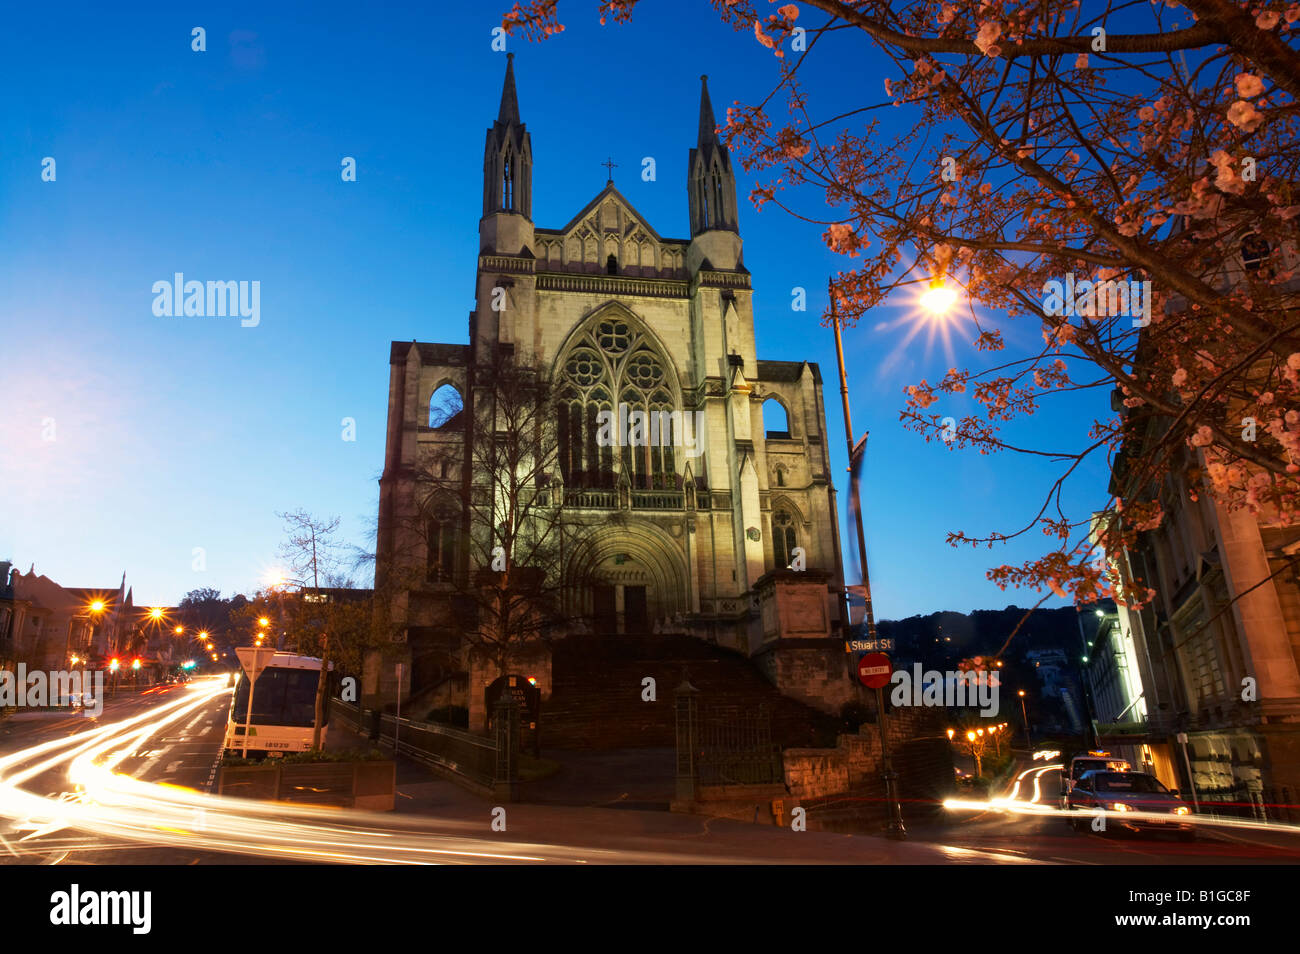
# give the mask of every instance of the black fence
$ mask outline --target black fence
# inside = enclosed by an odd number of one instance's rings
[[[483,737],[449,726],[410,720],[372,710],[359,710],[357,706],[334,701],[335,713],[363,734],[368,734],[382,745],[393,747],[399,752],[461,777],[479,786],[493,786],[498,780],[498,746],[495,738]]]
[[[772,741],[770,712],[763,705],[754,710],[732,706],[707,707],[701,714],[699,725],[699,751],[698,760],[699,784],[709,786],[747,784],[780,784],[783,780],[783,766],[780,746]]]

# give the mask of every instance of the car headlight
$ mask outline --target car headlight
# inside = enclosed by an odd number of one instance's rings
[[[1124,803],[1112,803],[1109,807],[1113,810],[1119,812],[1125,812],[1130,811],[1129,806]]]
[[[1173,814],[1178,815],[1186,815],[1190,814],[1190,809],[1186,805],[1182,806],[1179,806],[1173,809]]]

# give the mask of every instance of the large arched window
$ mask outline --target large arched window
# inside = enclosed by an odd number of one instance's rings
[[[765,438],[787,439],[791,437],[788,414],[783,404],[775,398],[769,398],[762,403],[762,408],[765,432]]]
[[[440,429],[450,424],[454,427],[461,426],[460,415],[463,409],[463,400],[459,391],[453,386],[449,384],[443,384],[433,392],[430,398],[428,426],[435,429]]]
[[[676,405],[673,388],[658,352],[647,336],[621,317],[609,317],[596,323],[571,346],[560,366],[559,454],[565,485],[577,487],[613,487],[615,457],[632,487],[643,489],[676,487],[676,462],[673,443],[683,438],[674,431],[681,426],[681,416],[670,416]],[[600,428],[600,412],[608,412],[612,427]]]
[[[790,509],[780,505],[773,513],[772,517],[774,554],[776,567],[783,568],[788,567],[793,559],[792,552],[798,544],[798,539],[795,527],[795,518]]]
[[[501,207],[505,210],[514,210],[514,193],[513,162],[512,156],[508,150],[505,156],[503,166],[502,189]]]

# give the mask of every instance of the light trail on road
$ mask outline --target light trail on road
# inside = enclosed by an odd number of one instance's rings
[[[445,828],[468,828],[471,824],[215,796],[174,785],[141,781],[115,770],[154,736],[229,692],[222,679],[194,682],[180,698],[163,702],[147,711],[66,738],[47,741],[0,759],[0,817],[12,819],[14,831],[25,832],[9,849],[68,828],[86,835],[192,850],[241,853],[287,861],[406,864],[495,862],[501,863],[587,862],[617,855],[617,860],[667,861],[667,855],[629,859],[626,852],[515,844],[507,841],[445,832]],[[73,790],[53,798],[27,790],[21,786],[50,772],[63,772]]]
[[[1027,815],[1054,816],[1069,820],[1090,820],[1099,814],[1113,819],[1118,826],[1126,821],[1170,822],[1170,813],[1134,811],[1123,812],[1067,810],[1041,803],[1040,779],[1048,771],[1063,770],[1063,765],[1057,765],[1033,766],[1019,773],[1008,796],[990,797],[986,800],[952,798],[943,800],[943,807],[949,811],[992,812]],[[1249,819],[1221,818],[1195,814],[1178,816],[1178,823],[1207,828],[1227,828],[1271,833],[1300,835],[1300,825],[1277,822],[1261,822]],[[1018,797],[1023,779],[1033,772],[1033,799],[1027,800]]]

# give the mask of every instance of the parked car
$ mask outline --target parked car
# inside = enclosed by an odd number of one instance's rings
[[[1091,814],[1104,813],[1108,824],[1116,824],[1132,829],[1173,831],[1185,840],[1195,839],[1195,827],[1190,818],[1192,810],[1179,796],[1177,791],[1170,791],[1155,777],[1146,773],[1129,771],[1085,771],[1067,796],[1067,811]],[[1089,824],[1087,818],[1071,817],[1068,821],[1077,832]]]

